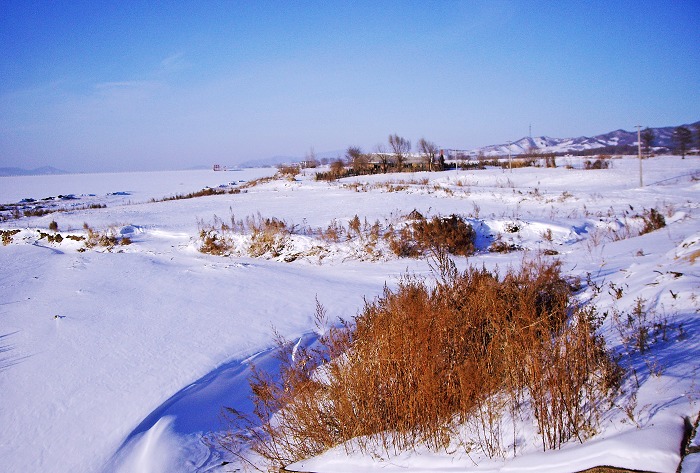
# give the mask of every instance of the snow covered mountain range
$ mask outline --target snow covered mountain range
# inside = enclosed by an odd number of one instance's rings
[[[583,154],[597,152],[620,153],[633,151],[625,148],[630,147],[637,148],[637,131],[628,131],[619,129],[614,131],[590,137],[583,136],[574,138],[554,138],[545,136],[531,137],[524,137],[514,142],[487,146],[469,150],[469,155],[500,156],[509,154],[518,155],[534,152],[543,153],[553,153],[562,154],[566,153]],[[653,147],[658,150],[673,149],[673,131],[677,128],[674,126],[650,128],[654,134]],[[682,125],[692,130],[700,125],[700,121],[694,123]]]

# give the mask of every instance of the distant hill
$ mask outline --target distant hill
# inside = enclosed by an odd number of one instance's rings
[[[564,154],[568,153],[579,154],[586,154],[606,152],[611,153],[636,152],[637,140],[637,131],[617,130],[590,137],[583,136],[575,138],[554,138],[545,136],[531,137],[524,137],[511,143],[492,145],[468,150],[468,154],[492,156],[516,155],[526,154],[530,152]],[[661,151],[666,151],[674,148],[673,135],[676,126],[650,128],[654,133],[655,138],[653,144],[654,149]],[[696,126],[700,125],[700,121],[694,123],[682,125],[693,130]]]
[[[23,176],[46,175],[52,175],[69,174],[67,172],[50,166],[42,167],[30,170],[14,167],[4,167],[0,168],[0,176],[4,177],[9,176]]]
[[[450,157],[460,154],[466,155],[503,156],[510,154],[514,156],[532,153],[576,154],[580,155],[595,154],[637,154],[637,131],[628,131],[619,129],[610,132],[589,137],[583,136],[572,138],[557,138],[545,136],[525,137],[511,143],[496,144],[467,150],[449,150]],[[267,158],[242,162],[238,165],[245,168],[262,167],[275,167],[282,164],[301,163],[306,157],[286,155],[280,155]],[[665,127],[651,127],[655,137],[653,147],[656,152],[666,152],[674,150],[673,133],[677,126],[667,126]],[[316,153],[316,159],[321,160],[325,158],[331,160],[344,156],[346,150],[336,150]],[[695,127],[700,125],[700,121],[682,125],[689,128],[695,133]]]

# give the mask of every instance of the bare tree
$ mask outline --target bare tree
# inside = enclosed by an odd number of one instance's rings
[[[437,145],[434,143],[425,139],[426,138],[421,138],[418,142],[418,148],[423,158],[424,162],[428,165],[428,169],[432,172],[433,167],[436,163],[436,158],[438,151]]]
[[[386,173],[391,162],[391,154],[387,152],[382,144],[378,144],[376,148],[375,154],[380,164],[383,173]]]
[[[400,172],[403,167],[404,162],[411,149],[411,145],[410,141],[395,134],[393,135],[389,135],[388,139],[389,145],[395,157],[396,166]]]
[[[363,153],[360,147],[356,146],[349,146],[346,151],[345,156],[346,156],[346,160],[356,174],[360,174],[364,172],[367,167],[368,163],[367,155]]]

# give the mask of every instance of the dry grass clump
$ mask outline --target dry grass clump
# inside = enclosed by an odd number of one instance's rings
[[[50,232],[45,232],[37,229],[39,241],[46,239],[47,243],[60,244],[66,239],[77,242],[84,242],[84,246],[78,249],[79,253],[97,247],[103,247],[110,250],[117,245],[125,246],[132,243],[131,237],[125,236],[117,236],[112,228],[101,232],[97,231],[84,224],[84,228],[87,232],[87,235],[79,235],[69,234],[64,236],[56,231]],[[20,232],[19,228],[14,230],[0,230],[3,245],[7,245],[13,242],[13,236]],[[49,225],[53,228],[57,228],[57,226]]]
[[[292,164],[293,165],[282,165],[278,166],[278,174],[283,177],[289,179],[293,179],[300,171],[300,166]]]
[[[644,226],[640,232],[640,235],[646,234],[658,229],[665,227],[666,225],[665,219],[662,213],[653,208],[648,211],[645,210],[643,217],[644,222]]]
[[[43,232],[39,230],[39,240],[46,238],[49,243],[58,243],[60,244],[63,240],[63,236],[59,233],[49,233]]]
[[[170,196],[166,196],[158,199],[153,198],[149,201],[153,203],[191,199],[201,197],[205,197],[217,195],[232,194],[239,194],[242,192],[247,192],[247,189],[272,181],[278,178],[278,175],[272,176],[264,177],[248,181],[236,187],[232,188],[226,186],[217,188],[207,187],[200,190],[184,194],[177,194]],[[280,170],[279,175],[283,177],[289,177],[289,173],[290,171],[285,169],[285,171]]]
[[[611,156],[607,155],[602,155],[593,161],[587,159],[584,163],[584,170],[591,170],[608,169],[611,164]]]
[[[245,220],[237,220],[232,214],[228,223],[215,216],[213,224],[207,224],[198,221],[200,245],[199,252],[222,256],[233,254],[235,246],[232,236],[237,233],[250,235],[249,242],[246,247],[241,249],[253,257],[260,257],[266,255],[273,257],[279,256],[284,249],[292,232],[291,228],[284,221],[274,217],[266,218],[259,214],[246,217]]]
[[[434,216],[430,221],[418,213],[414,211],[413,221],[396,231],[388,233],[387,237],[391,250],[399,257],[418,257],[429,251],[435,253],[446,252],[454,255],[465,256],[473,254],[475,250],[475,242],[476,234],[471,225],[462,217],[454,214],[447,217]]]
[[[616,218],[612,208],[608,213],[607,217],[614,220],[611,222],[620,222],[617,229],[614,224],[607,227],[593,228],[589,233],[589,238],[588,245],[590,250],[608,241],[614,242],[636,237],[657,230],[666,226],[665,218],[662,212],[654,208],[649,209],[645,209],[642,215],[638,214],[628,217],[626,211],[624,216],[620,218]]]
[[[504,169],[514,168],[512,169],[531,167],[535,164],[535,159],[530,157],[517,157],[519,158],[514,158],[509,161],[504,161],[500,162],[500,166]]]
[[[232,241],[224,236],[218,234],[214,229],[208,228],[200,228],[199,237],[202,242],[199,248],[199,252],[220,256],[230,255],[234,248]]]
[[[86,223],[82,226],[87,230],[87,237],[83,237],[84,243],[84,248],[82,248],[78,251],[83,251],[97,247],[103,247],[111,251],[116,245],[128,245],[132,243],[132,240],[128,237],[120,237],[115,234],[113,229],[109,229],[101,232],[93,229]]]
[[[617,386],[619,371],[596,331],[598,320],[592,309],[580,308],[571,302],[571,289],[561,275],[558,262],[526,261],[519,270],[509,270],[502,278],[498,272],[472,268],[459,273],[444,253],[436,257],[437,282],[433,285],[414,277],[405,276],[394,290],[385,289],[383,296],[367,304],[354,320],[328,330],[320,340],[320,349],[304,349],[279,340],[281,367],[277,376],[254,368],[251,382],[255,416],[247,418],[233,409],[227,409],[232,429],[218,438],[223,447],[239,455],[241,445],[250,442],[253,450],[277,467],[318,454],[350,439],[365,452],[379,453],[425,445],[435,450],[446,449],[458,434],[460,424],[476,425],[477,439],[463,440],[490,455],[502,455],[507,447],[493,426],[509,412],[515,419],[533,411],[544,449],[557,448],[572,438],[582,440],[595,430],[598,412],[609,391]],[[317,319],[325,320],[324,309],[318,305]]]
[[[163,202],[179,200],[183,200],[201,197],[226,194],[229,193],[233,193],[232,191],[224,188],[217,188],[205,187],[203,189],[185,194],[178,194],[171,196],[164,197],[159,199],[152,198],[150,202]]]
[[[105,204],[90,204],[79,206],[73,206],[65,208],[55,207],[56,204],[51,203],[52,198],[48,198],[37,202],[33,199],[25,199],[20,203],[4,205],[0,205],[0,221],[17,220],[23,217],[40,217],[54,213],[87,210],[107,208]]]
[[[18,234],[21,230],[17,229],[13,229],[11,230],[0,230],[0,234],[2,241],[3,246],[6,246],[12,243],[14,235]]]
[[[229,222],[215,216],[213,223],[198,222],[200,246],[199,252],[225,256],[234,254],[273,258],[284,257],[285,261],[290,262],[304,256],[313,256],[317,250],[326,251],[333,245],[350,243],[356,256],[363,254],[370,258],[378,258],[388,250],[401,257],[420,257],[427,253],[445,252],[456,255],[471,255],[475,250],[476,232],[464,218],[456,215],[445,217],[435,216],[429,220],[415,211],[406,216],[398,217],[384,223],[363,221],[356,215],[345,223],[334,218],[325,228],[314,228],[292,224],[273,217],[265,218],[258,214],[237,221],[232,214]],[[298,237],[317,240],[311,250],[297,250]],[[400,226],[400,230],[395,230],[394,225]]]
[[[251,242],[248,252],[253,257],[259,257],[268,254],[273,257],[279,256],[284,249],[288,241],[288,238],[291,233],[285,222],[273,217],[271,218],[262,218],[250,220],[249,227],[252,231],[251,236]]]
[[[251,188],[271,182],[278,178],[275,176],[269,176],[267,177],[263,177],[248,181],[240,185],[237,189],[233,189],[231,193],[237,193],[241,191],[246,191]]]
[[[522,248],[514,243],[505,241],[499,236],[489,246],[488,251],[494,253],[508,253],[522,250]]]
[[[87,228],[88,234],[85,243],[85,248],[91,248],[99,246],[104,247],[111,247],[115,246],[119,242],[116,236],[108,232],[100,232],[96,231],[91,228]]]

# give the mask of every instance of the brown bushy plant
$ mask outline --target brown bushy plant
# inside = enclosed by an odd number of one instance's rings
[[[278,173],[282,176],[289,179],[293,179],[300,171],[300,167],[297,165],[291,164],[293,165],[282,165],[278,166]]]
[[[116,245],[118,241],[116,236],[108,232],[100,232],[96,231],[91,228],[87,228],[88,234],[85,243],[85,248],[93,248],[97,246],[106,247],[108,248]]]
[[[259,257],[269,253],[273,257],[279,256],[286,245],[291,232],[284,221],[274,217],[270,218],[263,218],[258,214],[257,220],[255,217],[248,217],[246,223],[251,232],[251,242],[248,252],[253,257]]]
[[[388,234],[390,248],[397,256],[408,257],[417,257],[428,251],[435,253],[447,252],[454,255],[465,256],[473,254],[475,250],[475,243],[476,234],[471,225],[460,216],[454,214],[447,217],[441,217],[435,216],[429,220],[416,212],[413,222],[397,231]]]
[[[220,256],[228,255],[233,251],[234,247],[233,243],[227,238],[218,234],[217,232],[210,228],[201,228],[199,236],[202,242],[199,248],[199,252]]]
[[[510,161],[506,160],[501,162],[500,165],[503,169],[507,169],[514,168],[512,169],[531,167],[535,164],[535,158],[529,157],[519,157],[511,160]]]
[[[606,155],[602,155],[594,161],[586,160],[584,163],[584,170],[592,170],[607,169],[610,167],[611,157]]]
[[[648,211],[645,211],[643,217],[644,222],[644,226],[640,233],[642,235],[664,227],[666,226],[664,215],[659,212],[653,208]]]
[[[573,437],[582,440],[594,431],[601,402],[616,383],[618,371],[596,330],[598,319],[592,310],[578,307],[571,300],[571,289],[560,273],[560,264],[541,260],[524,262],[519,270],[511,269],[502,277],[495,271],[471,267],[460,273],[443,252],[435,257],[436,284],[408,276],[401,279],[396,290],[386,288],[381,298],[367,303],[355,320],[327,330],[318,349],[305,349],[279,340],[282,365],[278,376],[254,369],[251,381],[255,416],[248,417],[228,408],[232,429],[218,438],[223,447],[240,455],[242,445],[250,442],[252,450],[278,467],[319,453],[352,439],[361,450],[376,453],[425,445],[435,450],[445,449],[456,436],[459,424],[475,422],[485,432],[508,411],[520,418],[529,407],[534,414],[542,436],[543,448],[556,448]],[[488,455],[500,454],[504,450],[497,436],[490,436],[488,445],[479,445]],[[325,319],[324,308],[317,306],[317,319]]]
[[[0,234],[2,241],[3,246],[6,246],[12,243],[14,235],[15,235],[21,231],[22,230],[17,229],[14,229],[10,230],[0,230]]]

